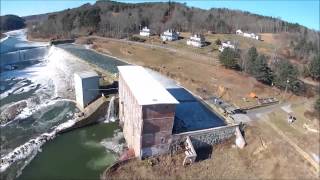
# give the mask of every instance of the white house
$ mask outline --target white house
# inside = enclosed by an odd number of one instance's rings
[[[236,31],[237,36],[238,35],[242,35],[241,36],[250,38],[258,40],[261,40],[261,36],[257,34],[248,32],[242,32],[240,29]]]
[[[179,36],[179,33],[174,30],[170,29],[168,29],[168,30],[162,33],[161,36],[162,41],[171,41],[178,40]]]
[[[231,42],[229,41],[224,41],[226,42],[222,42],[221,46],[219,48],[220,53],[221,52],[226,48],[228,48],[235,49],[235,45],[231,44]]]
[[[260,37],[260,35],[257,35],[253,33],[243,33],[243,36],[246,37],[258,40],[262,39]]]
[[[236,34],[241,35],[243,34],[242,30],[240,29],[239,28],[236,32]]]
[[[201,47],[205,45],[205,37],[203,35],[199,34],[195,34],[191,36],[187,41],[187,45],[191,45],[197,47]]]
[[[150,29],[147,27],[143,27],[140,31],[140,36],[142,36],[149,37],[150,35]]]

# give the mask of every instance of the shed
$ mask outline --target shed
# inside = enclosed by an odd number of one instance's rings
[[[99,94],[99,77],[97,73],[93,71],[81,71],[83,72],[78,72],[74,74],[75,91],[76,97],[76,102],[80,109],[84,109],[87,105],[96,99]]]
[[[132,66],[118,66],[119,72],[119,113],[120,123],[123,124],[123,133],[129,148],[134,149],[135,155],[141,158],[162,154],[169,152],[170,142],[171,144],[172,130],[174,121],[176,104],[179,103],[172,95],[141,66]]]

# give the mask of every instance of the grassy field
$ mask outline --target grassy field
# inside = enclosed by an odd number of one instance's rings
[[[166,45],[177,49],[184,49],[192,52],[210,56],[217,56],[219,46],[215,44],[215,42],[218,38],[220,41],[231,41],[234,45],[236,42],[239,46],[237,47],[242,50],[246,50],[253,46],[256,47],[259,52],[266,54],[270,56],[271,56],[275,49],[276,48],[281,48],[278,46],[274,45],[276,41],[276,39],[272,38],[273,37],[268,34],[262,34],[262,38],[267,39],[260,41],[243,37],[238,35],[232,34],[206,34],[205,36],[208,43],[208,45],[203,47],[204,48],[195,48],[191,46],[187,46],[186,43],[187,39],[189,38],[191,34],[189,33],[181,33],[181,35],[182,39],[177,41],[170,42],[166,42]],[[147,43],[160,44],[162,44],[162,42],[157,36],[153,36],[149,38],[145,38]]]

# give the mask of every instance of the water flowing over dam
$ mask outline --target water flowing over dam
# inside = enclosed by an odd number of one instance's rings
[[[48,54],[50,47],[51,46],[44,46],[42,47],[36,47],[19,50],[3,53],[0,54],[0,60],[1,58],[0,65],[1,67],[5,67],[7,65],[12,65],[23,62],[30,61],[35,61],[44,59]]]
[[[115,96],[112,96],[112,98],[110,100],[106,116],[105,115],[105,120],[104,122],[106,123],[111,122],[115,122],[117,118],[116,116],[115,107]]]
[[[15,68],[0,70],[0,98],[1,102],[0,107],[0,145],[1,149],[0,176],[1,179],[44,179],[49,176],[53,178],[60,178],[73,179],[77,178],[98,179],[100,174],[105,168],[116,160],[117,152],[123,145],[121,132],[116,122],[111,122],[98,124],[59,135],[56,135],[61,131],[72,126],[75,122],[76,115],[79,111],[74,102],[75,97],[74,88],[73,75],[75,71],[82,71],[92,69],[87,64],[82,62],[81,58],[77,57],[58,47],[51,46],[47,46],[47,43],[35,43],[27,41],[25,37],[25,29],[7,33],[9,37],[1,42],[1,47],[6,47],[1,50],[1,61],[0,66],[4,67],[10,65]],[[78,163],[65,166],[67,161],[71,163],[77,161]],[[110,110],[109,119],[113,116],[113,111]],[[59,173],[55,173],[51,170],[56,169]],[[106,118],[107,114],[100,118]],[[102,63],[105,60],[100,59]]]

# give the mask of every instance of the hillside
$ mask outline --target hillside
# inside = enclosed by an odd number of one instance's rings
[[[173,28],[178,31],[199,32],[205,32],[210,31],[216,33],[233,33],[238,29],[259,33],[297,32],[306,31],[310,33],[314,32],[298,24],[289,23],[280,19],[259,15],[241,11],[217,8],[213,8],[209,10],[205,10],[193,7],[189,7],[184,4],[172,2],[166,3],[155,2],[151,3],[143,3],[131,4],[109,1],[97,1],[94,5],[86,4],[74,9],[69,9],[59,12],[51,14],[45,14],[42,16],[47,17],[47,21],[38,28],[44,33],[49,33],[45,27],[53,24],[58,25],[51,31],[58,35],[77,35],[86,32],[94,32],[108,36],[122,37],[134,33],[138,32],[140,25],[145,26],[149,26],[157,34],[168,28]],[[29,16],[24,19],[33,19],[40,18],[40,16]]]
[[[6,15],[4,16],[0,16],[0,28],[1,32],[13,30],[20,29],[25,27],[25,20],[22,18],[18,16],[14,15]]]
[[[296,58],[307,61],[313,58],[319,48],[319,32],[307,28],[298,24],[289,23],[280,19],[264,16],[236,10],[213,8],[209,10],[205,10],[186,6],[185,4],[172,2],[132,3],[122,3],[110,1],[97,1],[94,5],[85,4],[77,8],[64,10],[56,13],[25,17],[28,24],[36,25],[29,31],[29,36],[36,38],[69,38],[93,34],[106,37],[123,38],[138,33],[141,26],[146,26],[150,27],[154,34],[159,34],[169,28],[173,28],[180,32],[221,33],[233,33],[238,29],[258,33],[287,33],[281,38],[287,41],[286,45],[291,49],[290,58]]]

